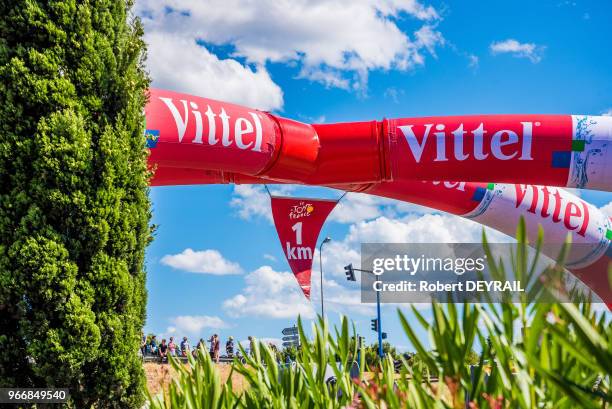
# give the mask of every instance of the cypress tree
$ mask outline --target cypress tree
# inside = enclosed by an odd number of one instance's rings
[[[25,1],[0,1],[0,387],[69,387],[73,407],[140,407],[143,401],[144,374],[137,354],[141,330],[144,324],[146,299],[144,261],[145,248],[151,237],[143,111],[149,79],[144,69],[145,48],[141,23],[131,13],[132,1],[99,0]]]

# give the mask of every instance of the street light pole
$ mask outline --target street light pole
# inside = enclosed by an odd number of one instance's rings
[[[319,251],[320,271],[320,282],[321,304],[321,316],[323,320],[324,318],[324,301],[323,280],[322,258],[322,250],[323,244],[327,243],[331,241],[331,237],[327,237],[320,243],[319,247]]]

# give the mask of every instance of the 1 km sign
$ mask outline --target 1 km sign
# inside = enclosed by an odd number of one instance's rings
[[[310,281],[313,256],[320,230],[327,217],[338,201],[332,200],[297,198],[277,197],[273,196],[271,200],[273,218],[282,247],[290,267],[296,278],[305,296],[310,299]]]

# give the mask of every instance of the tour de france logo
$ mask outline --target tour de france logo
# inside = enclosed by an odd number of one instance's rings
[[[315,207],[311,203],[307,203],[302,201],[297,205],[292,206],[289,212],[289,219],[297,219],[310,216],[314,211]]]

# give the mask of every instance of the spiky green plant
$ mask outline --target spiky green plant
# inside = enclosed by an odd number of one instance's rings
[[[411,308],[410,317],[398,310],[403,329],[416,350],[418,359],[403,361],[399,373],[395,371],[393,360],[388,356],[376,365],[367,377],[361,368],[356,379],[351,379],[350,368],[355,358],[358,337],[346,318],[342,319],[341,327],[330,334],[327,323],[320,318],[312,330],[312,338],[306,337],[301,319],[298,323],[301,345],[295,365],[278,365],[275,354],[267,345],[256,343],[250,356],[241,348],[246,362],[234,361],[232,370],[244,376],[247,388],[241,392],[233,391],[230,384],[221,384],[218,371],[204,350],[186,366],[171,360],[177,374],[167,392],[150,399],[151,409],[174,408],[470,408],[608,408],[612,400],[610,377],[612,366],[612,326],[605,312],[596,312],[590,303],[550,302],[549,286],[537,277],[547,277],[551,283],[562,283],[563,263],[570,244],[564,246],[556,263],[545,271],[536,275],[536,263],[540,253],[529,259],[524,221],[517,228],[517,244],[509,262],[512,273],[529,285],[529,292],[520,303],[509,302],[498,304],[486,299],[480,304],[431,303],[433,318],[430,323],[415,307]],[[488,256],[492,277],[505,278],[508,267],[500,260]],[[417,336],[416,327],[421,327],[428,335],[428,345]],[[478,364],[470,367],[474,348],[481,349]],[[553,290],[558,295],[572,295],[566,289],[557,285]],[[538,250],[543,242],[541,232],[534,246]],[[335,382],[329,383],[325,372],[334,374]],[[485,251],[491,254],[487,239],[483,236]],[[364,368],[362,353],[359,367]]]

